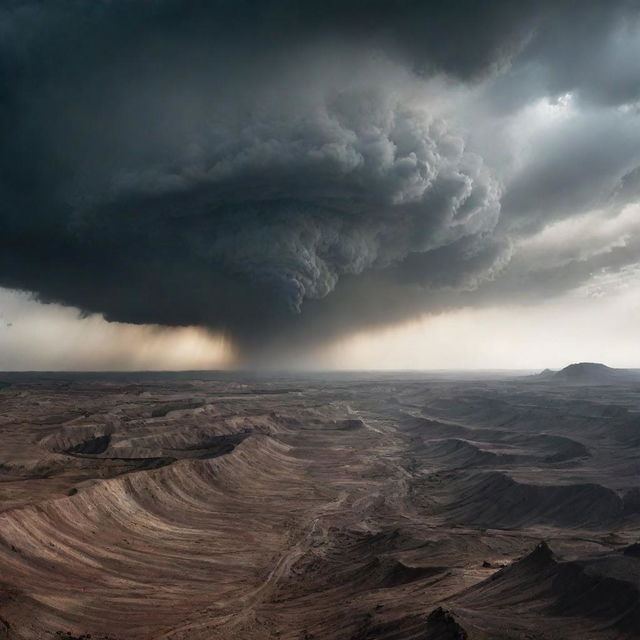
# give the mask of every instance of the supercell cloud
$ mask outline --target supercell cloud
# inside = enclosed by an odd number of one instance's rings
[[[8,2],[0,10],[0,224],[0,286],[32,291],[41,300],[71,305],[123,322],[202,326],[226,332],[246,352],[284,340],[298,344],[456,304],[480,304],[509,296],[534,297],[583,284],[595,271],[622,270],[637,262],[638,229],[626,210],[640,195],[640,32],[636,2],[344,2],[238,1],[197,2]],[[588,237],[588,246],[563,256],[529,248],[548,226],[585,215],[629,221]]]

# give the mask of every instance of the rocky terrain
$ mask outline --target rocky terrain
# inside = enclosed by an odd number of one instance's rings
[[[267,376],[195,373],[191,374],[2,374],[0,383],[0,639],[114,640],[396,640],[579,639],[606,640],[640,638],[640,384],[632,378],[599,384],[562,385],[553,377],[459,379],[415,374]]]

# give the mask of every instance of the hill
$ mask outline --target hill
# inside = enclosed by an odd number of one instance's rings
[[[563,384],[592,384],[596,385],[628,383],[631,382],[640,382],[640,371],[633,369],[624,369],[612,368],[600,363],[583,362],[569,365],[559,371],[553,371],[546,369],[535,377],[538,380],[548,381]]]

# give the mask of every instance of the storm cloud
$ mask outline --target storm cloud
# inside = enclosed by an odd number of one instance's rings
[[[0,9],[0,125],[4,142],[0,154],[0,286],[33,292],[41,301],[63,303],[122,322],[202,326],[223,332],[249,354],[265,344],[306,344],[367,325],[394,322],[414,314],[514,295],[537,297],[581,285],[596,270],[623,270],[637,261],[638,229],[632,223],[592,238],[583,252],[554,262],[527,246],[550,225],[587,214],[613,219],[638,198],[639,151],[640,35],[636,2],[336,2],[122,2],[10,2]]]

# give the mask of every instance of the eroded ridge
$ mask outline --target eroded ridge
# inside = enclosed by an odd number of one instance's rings
[[[413,640],[509,638],[640,638],[639,590],[640,586],[640,422],[637,389],[632,385],[560,388],[550,383],[512,380],[457,380],[423,376],[310,376],[291,380],[194,373],[190,376],[68,377],[8,376],[0,395],[0,639],[29,640],[33,638],[142,640],[167,639]]]

